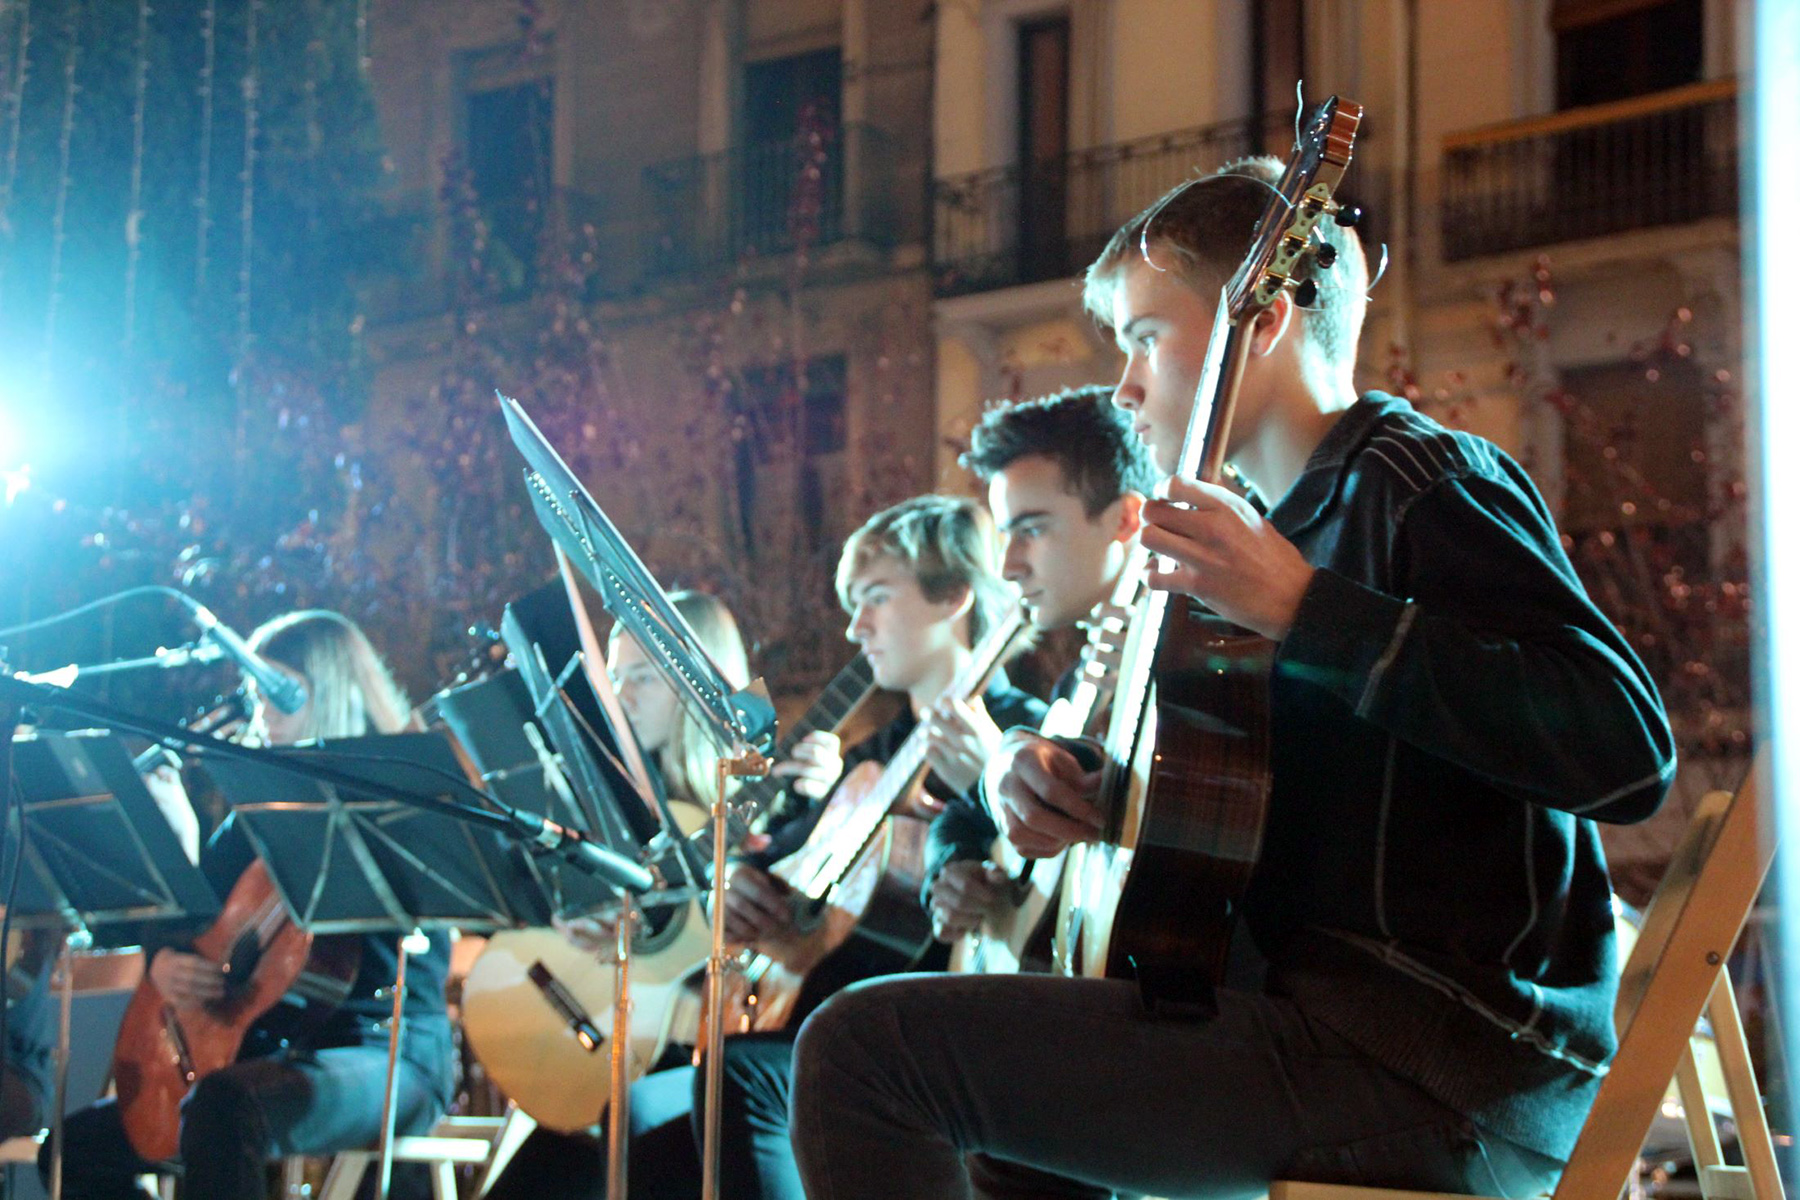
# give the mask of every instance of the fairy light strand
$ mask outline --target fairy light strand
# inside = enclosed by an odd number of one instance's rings
[[[205,292],[209,266],[209,237],[211,221],[210,196],[210,168],[214,125],[217,12],[217,0],[207,0],[201,23],[203,57],[198,87],[201,104],[201,117],[198,152],[198,170],[196,188],[196,261],[195,276],[197,292]]]
[[[137,45],[134,82],[133,135],[133,152],[130,179],[130,195],[125,228],[127,252],[125,283],[124,346],[128,352],[134,348],[136,329],[136,295],[141,252],[142,199],[148,70],[148,47],[151,11],[149,0],[139,0]]]
[[[57,321],[61,304],[63,275],[62,263],[66,240],[67,201],[70,190],[72,165],[72,149],[77,88],[76,76],[80,51],[80,0],[67,0],[65,19],[68,44],[64,65],[64,97],[59,139],[59,173],[52,225],[52,240],[43,352],[45,378],[51,378]]]
[[[245,43],[246,62],[242,85],[244,105],[244,137],[240,211],[241,234],[237,300],[238,352],[240,368],[250,346],[253,267],[255,191],[260,82],[257,65],[259,16],[262,6],[261,0],[250,0],[246,12]]]
[[[29,0],[19,0],[14,6],[18,11],[15,58],[6,101],[6,118],[8,129],[8,143],[4,176],[0,181],[0,226],[7,220],[16,181],[21,134],[23,99],[29,72],[29,50],[31,30]],[[0,281],[3,281],[7,259],[0,256]]]
[[[31,8],[29,0],[20,0],[15,6],[18,12],[18,29],[16,37],[15,62],[7,102],[8,143],[4,181],[0,183],[0,217],[4,217],[9,208],[16,182],[22,126],[22,113],[24,94],[29,74],[29,50],[31,30]]]

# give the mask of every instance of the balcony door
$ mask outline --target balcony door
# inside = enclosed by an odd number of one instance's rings
[[[1019,30],[1019,124],[1018,133],[1020,278],[1028,281],[1054,278],[1069,273],[1067,226],[1068,193],[1070,20],[1065,13],[1021,23]]]
[[[738,197],[736,239],[739,252],[785,251],[802,232],[815,243],[836,240],[842,221],[841,100],[843,69],[840,47],[747,63],[744,69],[744,108],[741,121],[742,143],[736,153],[734,188]],[[816,183],[806,172],[814,164],[821,170]],[[817,149],[801,135],[818,134]]]

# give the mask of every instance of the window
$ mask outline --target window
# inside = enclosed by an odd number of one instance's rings
[[[1050,278],[1069,272],[1067,235],[1070,59],[1070,20],[1066,13],[1021,23],[1018,29],[1019,200],[1021,279]]]
[[[840,354],[812,359],[806,366],[804,392],[797,386],[792,363],[744,370],[739,388],[731,395],[731,410],[735,426],[734,467],[739,532],[751,555],[757,555],[758,542],[772,530],[787,528],[783,517],[799,520],[807,550],[819,551],[834,544],[841,534],[830,518],[844,506],[830,503],[842,485],[837,460],[847,446],[846,391],[846,358]]]
[[[1304,0],[1257,0],[1252,17],[1252,38],[1253,42],[1251,115],[1291,112],[1295,106],[1298,85],[1305,74]],[[1265,123],[1259,122],[1252,127],[1258,153],[1278,149],[1262,143]]]
[[[490,229],[489,266],[508,286],[522,286],[528,279],[536,259],[544,209],[553,187],[553,81],[546,78],[469,92],[466,103],[466,158],[473,186]]]
[[[812,164],[813,146],[799,142],[800,134],[820,134],[823,157],[815,239],[832,240],[842,219],[842,157],[839,151],[843,68],[840,49],[832,48],[745,64],[744,75],[744,111],[741,124],[742,144],[736,169],[737,229],[733,242],[742,250],[765,251],[786,249],[795,237],[802,173]]]
[[[1704,36],[1704,0],[1557,0],[1552,18],[1556,39],[1558,109],[1569,109],[1665,91],[1701,80]]]
[[[744,98],[743,141],[750,146],[791,140],[801,131],[803,117],[834,129],[840,121],[843,72],[840,48],[832,48],[749,63],[744,68]]]
[[[1705,468],[1692,457],[1705,443],[1706,392],[1699,368],[1687,360],[1670,360],[1662,355],[1653,364],[1629,362],[1564,371],[1563,387],[1584,410],[1569,418],[1565,446],[1565,472],[1568,483],[1561,525],[1575,533],[1618,528],[1624,525],[1661,525],[1669,522],[1667,515],[1640,511],[1646,499],[1631,483],[1633,473],[1640,474],[1649,492],[1688,512],[1704,511],[1706,494]],[[1621,510],[1628,502],[1635,507],[1630,515]]]

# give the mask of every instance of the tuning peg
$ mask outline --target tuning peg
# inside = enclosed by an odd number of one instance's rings
[[[1334,214],[1334,221],[1339,227],[1350,228],[1356,226],[1361,220],[1363,216],[1363,211],[1360,206],[1352,205],[1340,206]]]
[[[1331,268],[1337,260],[1339,252],[1334,244],[1327,242],[1321,242],[1314,259],[1320,268]]]
[[[1311,308],[1318,298],[1318,289],[1316,283],[1310,279],[1301,283],[1297,288],[1294,295],[1296,304],[1302,308]]]

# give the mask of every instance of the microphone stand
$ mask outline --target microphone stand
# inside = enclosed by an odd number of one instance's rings
[[[624,896],[616,931],[614,1010],[610,1051],[610,1092],[608,1106],[607,1173],[606,1200],[627,1200],[628,1170],[630,1107],[630,1054],[632,1002],[629,991],[630,964],[640,911],[632,896]]]
[[[20,675],[27,682],[66,686],[78,678],[143,669],[174,669],[219,662],[226,656],[215,644],[190,643],[179,647],[160,647],[151,655],[91,664],[70,664],[46,671]]]

